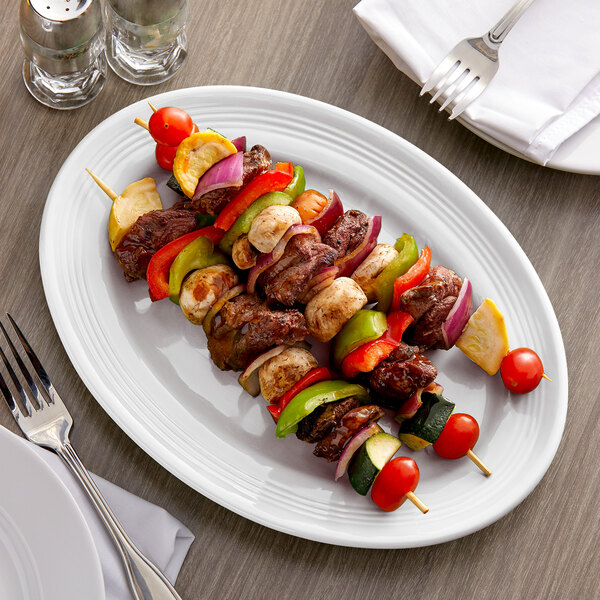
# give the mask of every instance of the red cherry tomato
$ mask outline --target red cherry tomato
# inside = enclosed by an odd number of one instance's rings
[[[470,415],[463,413],[451,414],[441,434],[433,445],[435,452],[441,457],[447,459],[457,459],[466,456],[468,452],[475,446],[479,436],[479,427],[477,421]]]
[[[155,155],[158,165],[164,169],[168,171],[173,171],[173,164],[175,156],[177,150],[177,146],[166,146],[162,144],[157,144],[156,146]]]
[[[528,348],[518,348],[508,353],[503,359],[500,369],[503,382],[506,388],[512,392],[518,394],[528,393],[536,388],[540,382],[544,374],[542,362],[538,355],[532,350]]]
[[[377,476],[372,486],[371,495],[374,502],[383,510],[389,512],[393,511],[400,507],[406,500],[406,494],[415,490],[419,480],[419,470],[415,461],[408,457],[397,457],[386,464]]]
[[[163,107],[152,114],[148,123],[149,132],[158,144],[163,144],[167,146],[178,146],[180,142],[191,134],[194,128],[194,124],[190,116],[184,110],[174,107]]]

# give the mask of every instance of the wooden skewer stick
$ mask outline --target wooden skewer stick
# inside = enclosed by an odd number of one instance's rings
[[[491,476],[492,472],[479,458],[472,450],[467,451],[467,455],[482,471],[486,476]]]
[[[408,493],[407,491],[406,497],[424,514],[426,514],[429,510],[429,509],[413,492],[409,491]]]
[[[148,103],[153,112],[157,112],[158,109],[155,107],[148,101]]]
[[[552,381],[544,372],[542,376],[542,377],[549,381],[549,382],[553,382]]]
[[[137,116],[134,120],[135,123],[145,129],[149,131],[149,126],[147,122],[138,117]]]
[[[113,190],[104,182],[88,169],[86,167],[86,170],[88,173],[94,180],[101,189],[108,195],[110,199],[114,202],[119,195]]]

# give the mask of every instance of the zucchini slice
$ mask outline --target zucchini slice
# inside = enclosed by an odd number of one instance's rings
[[[450,402],[438,394],[424,391],[421,396],[422,404],[412,418],[403,421],[400,426],[399,435],[400,440],[413,450],[419,450],[435,442],[441,433],[447,422],[455,407],[454,403]]]
[[[377,475],[386,463],[388,462],[401,446],[400,440],[394,436],[385,432],[381,432],[374,435],[367,439],[351,460],[348,471],[349,480],[352,486],[357,492],[363,496],[367,494]]]

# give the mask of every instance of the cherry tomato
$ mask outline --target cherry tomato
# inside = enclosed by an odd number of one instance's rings
[[[190,116],[184,110],[174,107],[163,107],[152,114],[148,122],[149,132],[158,144],[163,144],[167,146],[178,146],[180,142],[191,134],[194,128],[194,124]]]
[[[177,150],[177,146],[168,146],[161,144],[156,145],[155,155],[158,165],[164,169],[168,171],[172,171],[173,167],[174,158]]]
[[[400,507],[406,500],[406,494],[415,490],[419,480],[419,470],[415,461],[408,457],[398,457],[387,462],[376,478],[372,487],[371,494],[373,501],[383,510],[389,512],[393,511]]]
[[[506,355],[502,360],[500,369],[503,382],[507,389],[514,393],[519,394],[527,393],[535,389],[540,382],[544,374],[542,362],[538,355],[532,350],[528,348],[517,348]]]
[[[479,427],[477,421],[470,415],[463,413],[457,413],[451,415],[441,433],[436,441],[433,445],[435,452],[441,457],[447,459],[457,459],[466,456],[468,452],[475,446],[479,436]]]

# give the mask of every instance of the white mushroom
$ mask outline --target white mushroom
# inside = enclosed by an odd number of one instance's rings
[[[358,283],[361,288],[366,295],[369,303],[377,300],[375,288],[375,279],[396,256],[398,256],[398,252],[393,246],[386,244],[378,244],[361,264],[357,268],[352,275],[351,278]]]
[[[251,268],[256,264],[257,258],[257,252],[250,243],[246,234],[239,236],[233,244],[232,251],[232,260],[238,268],[243,270]]]
[[[307,373],[318,366],[318,363],[314,356],[307,350],[301,348],[291,347],[278,355],[270,359],[260,367],[258,375],[259,379],[261,392],[266,401],[270,402],[279,398],[296,383]]]
[[[186,318],[199,326],[212,306],[222,294],[238,283],[238,277],[230,266],[219,264],[194,271],[186,277],[182,285],[179,300],[180,306]]]
[[[352,279],[345,277],[339,277],[331,285],[312,298],[305,308],[305,316],[309,330],[312,336],[322,342],[330,341],[342,328],[351,317],[367,303],[367,297],[358,284]]]
[[[301,224],[302,220],[297,210],[289,206],[274,205],[266,208],[255,217],[248,233],[248,239],[253,246],[263,253],[268,253],[272,251],[289,227],[293,225]]]

